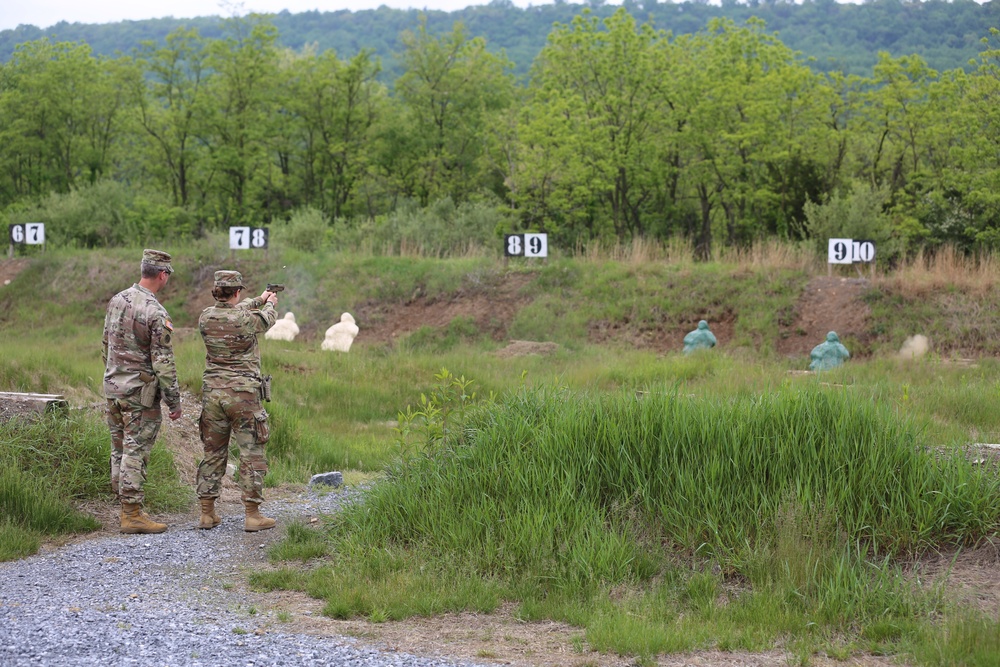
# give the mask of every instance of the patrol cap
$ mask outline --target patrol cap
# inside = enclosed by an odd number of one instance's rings
[[[214,283],[215,287],[234,287],[243,288],[242,275],[237,271],[221,270],[214,273]]]
[[[174,272],[170,263],[172,258],[170,254],[162,251],[151,249],[144,249],[142,259],[142,265],[152,267],[170,273]]]

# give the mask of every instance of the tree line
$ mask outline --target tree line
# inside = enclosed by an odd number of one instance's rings
[[[936,72],[921,57],[881,55],[868,76],[816,72],[756,18],[743,25],[715,18],[695,32],[675,35],[638,21],[625,7],[602,19],[587,10],[552,28],[525,84],[518,83],[512,62],[459,24],[436,34],[424,22],[400,36],[402,73],[389,84],[380,79],[381,60],[369,49],[343,60],[332,51],[283,49],[272,20],[258,16],[224,21],[216,38],[183,27],[129,55],[98,56],[85,44],[37,40],[20,44],[0,72],[0,208],[11,222],[73,210],[85,220],[67,243],[112,245],[133,222],[190,235],[232,224],[278,223],[305,209],[319,211],[330,226],[350,227],[384,219],[406,207],[426,210],[445,201],[488,209],[491,231],[546,231],[557,246],[600,240],[690,238],[703,258],[718,244],[739,245],[768,237],[823,242],[832,234],[877,241],[884,260],[926,243],[955,243],[971,250],[1000,244],[1000,70],[995,30],[985,39],[976,68]],[[73,203],[89,198],[106,208],[82,215]]]
[[[839,3],[834,0],[727,0],[711,4],[703,1],[665,2],[658,0],[623,0],[622,5],[639,21],[676,34],[696,33],[714,18],[729,19],[741,25],[753,17],[763,19],[771,31],[776,31],[786,45],[810,58],[813,69],[863,75],[871,71],[881,50],[896,55],[919,54],[931,67],[940,71],[965,67],[980,51],[979,39],[1000,22],[1000,3],[969,0],[869,0],[862,4]],[[487,4],[451,11],[393,9],[385,6],[373,10],[293,13],[284,11],[269,17],[279,33],[279,46],[299,50],[312,45],[320,51],[333,50],[346,59],[366,48],[383,61],[382,79],[390,83],[402,73],[399,36],[406,30],[415,30],[424,18],[430,31],[437,34],[450,30],[454,22],[461,22],[471,34],[484,37],[491,49],[505,52],[518,76],[526,76],[554,23],[568,23],[585,8],[601,19],[611,16],[618,7],[596,0],[579,3],[562,1],[519,8],[509,0],[494,0]],[[222,36],[222,26],[217,17],[165,18],[95,25],[63,22],[47,28],[26,25],[0,32],[0,62],[8,59],[18,44],[43,38],[88,43],[97,55],[127,54],[146,40],[162,44],[167,34],[179,28],[195,28],[208,39]]]

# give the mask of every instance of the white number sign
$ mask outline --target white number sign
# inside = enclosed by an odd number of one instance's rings
[[[229,228],[230,249],[266,249],[268,246],[269,233],[268,228],[260,228],[245,226],[234,226]]]
[[[250,245],[250,227],[234,227],[229,228],[230,245],[229,245],[230,249],[249,249]]]
[[[504,240],[504,254],[508,257],[516,256],[533,257],[547,257],[547,234],[543,233],[528,233],[526,234],[513,234],[505,235]]]
[[[547,257],[547,234],[541,233],[524,234],[524,253],[525,257]]]
[[[868,263],[873,261],[875,257],[875,244],[871,241],[857,241],[850,239],[830,238],[828,248],[828,263],[835,264],[849,264],[857,262]]]
[[[41,245],[45,243],[45,236],[44,223],[26,223],[22,224],[13,224],[9,226],[9,236],[12,244],[18,244]]]

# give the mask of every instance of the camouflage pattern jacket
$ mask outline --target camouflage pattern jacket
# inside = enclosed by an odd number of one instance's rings
[[[103,359],[105,364],[104,389],[107,398],[121,398],[141,390],[144,385],[155,380],[170,411],[180,409],[180,396],[171,340],[173,329],[168,313],[152,292],[136,283],[132,287],[115,295],[108,304],[103,337]]]
[[[277,319],[277,312],[272,304],[265,302],[259,297],[253,297],[235,305],[219,302],[203,311],[199,320],[199,329],[206,347],[206,368],[203,375],[203,389],[232,388],[250,390],[258,390],[261,384],[260,353],[257,336],[271,328]]]

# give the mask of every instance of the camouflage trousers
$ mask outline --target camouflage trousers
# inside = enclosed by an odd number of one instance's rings
[[[144,499],[143,489],[149,457],[162,423],[162,418],[159,400],[153,407],[142,407],[138,393],[122,398],[107,398],[107,421],[111,435],[110,475],[112,489],[123,503],[142,503]]]
[[[263,502],[263,479],[267,472],[265,446],[269,438],[268,415],[262,406],[257,390],[203,389],[202,411],[199,423],[204,452],[204,458],[199,465],[196,480],[198,498],[219,498],[222,480],[225,475],[231,436],[238,448],[240,457],[239,474],[239,483],[244,501],[259,503]]]

